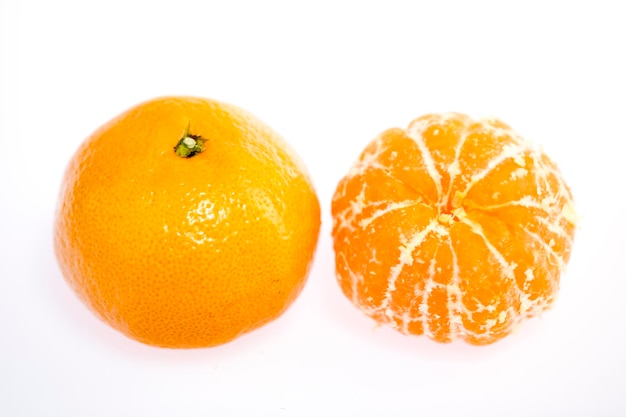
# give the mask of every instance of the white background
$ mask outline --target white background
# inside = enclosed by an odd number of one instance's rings
[[[624,297],[626,290],[626,213],[624,145],[626,138],[626,15],[620,1],[507,2],[383,1],[379,2],[103,1],[36,1],[0,0],[1,56],[0,117],[0,416],[95,416],[338,415],[507,416],[626,416],[626,351]],[[323,226],[313,269],[302,295],[278,321],[219,348],[194,350],[163,350],[131,341],[94,318],[70,291],[58,271],[51,247],[51,227],[56,197],[65,165],[82,140],[105,121],[138,102],[164,94],[191,94],[230,102],[251,111],[283,135],[301,155],[312,174],[323,209]],[[553,310],[524,324],[517,333],[491,346],[475,347],[460,342],[444,345],[377,327],[351,305],[336,285],[330,233],[330,200],[336,184],[368,141],[385,128],[405,125],[422,113],[457,110],[475,116],[497,116],[543,147],[560,166],[575,195],[581,219],[572,259]]]

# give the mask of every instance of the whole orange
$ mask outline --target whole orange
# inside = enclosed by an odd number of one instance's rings
[[[332,203],[334,244],[338,280],[344,293],[357,307],[380,323],[385,323],[405,334],[426,335],[439,343],[461,338],[472,344],[490,344],[513,332],[524,319],[539,315],[551,306],[558,292],[561,274],[569,260],[575,232],[575,219],[572,194],[557,166],[543,151],[524,139],[503,122],[493,118],[476,120],[459,113],[427,114],[416,119],[406,129],[394,128],[383,132],[370,143],[337,187]]]
[[[279,317],[301,292],[314,256],[320,225],[319,202],[305,166],[285,141],[256,117],[238,107],[208,99],[189,97],[164,97],[145,102],[123,113],[95,131],[79,148],[71,160],[64,177],[55,219],[54,236],[55,252],[64,277],[83,302],[104,321],[131,338],[150,345],[175,348],[207,347],[225,343]]]

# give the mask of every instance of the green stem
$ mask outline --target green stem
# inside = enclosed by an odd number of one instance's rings
[[[199,153],[205,150],[204,143],[207,141],[199,135],[194,135],[189,133],[189,128],[188,126],[183,135],[177,144],[174,148],[175,153],[182,158],[190,158]]]

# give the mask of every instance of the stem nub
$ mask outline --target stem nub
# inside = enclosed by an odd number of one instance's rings
[[[207,141],[199,135],[194,135],[189,133],[189,125],[177,144],[174,148],[175,153],[180,157],[185,158],[190,158],[199,153],[205,150],[204,143]]]

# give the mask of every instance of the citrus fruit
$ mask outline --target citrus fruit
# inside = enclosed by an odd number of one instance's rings
[[[320,224],[319,202],[305,166],[285,141],[258,119],[240,108],[213,100],[191,97],[164,97],[142,103],[109,121],[83,142],[71,160],[64,176],[55,221],[54,246],[62,274],[81,300],[103,320],[128,336],[146,344],[174,348],[208,347],[225,343],[280,316],[294,300],[303,288],[315,252]]]
[[[496,119],[473,120],[462,113],[427,114],[411,122],[406,130],[396,128],[385,131],[371,142],[338,185],[332,201],[333,232],[337,277],[343,293],[360,309],[378,322],[388,324],[405,334],[425,335],[439,343],[462,339],[471,344],[488,344],[508,335],[526,318],[536,316],[551,306],[558,292],[560,276],[569,259],[575,230],[575,217],[571,193],[559,170],[546,154],[518,135],[507,125]]]

